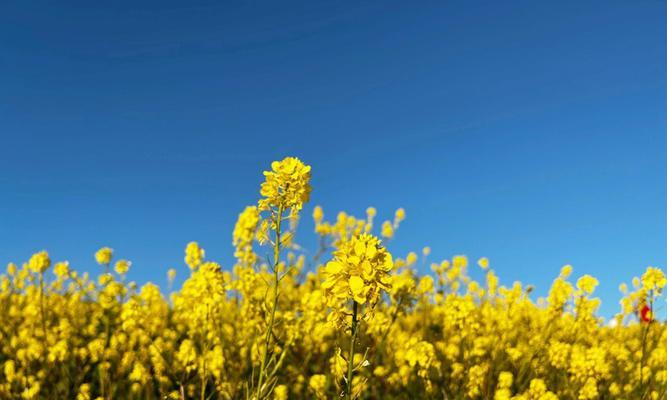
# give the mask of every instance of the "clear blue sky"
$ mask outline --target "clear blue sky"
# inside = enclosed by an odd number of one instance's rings
[[[667,1],[462,2],[171,2],[57,2],[9,0],[0,4],[0,263],[20,262],[44,247],[58,260],[68,259],[75,268],[94,271],[93,252],[103,244],[115,248],[117,255],[134,261],[131,279],[164,283],[166,269],[174,265],[184,277],[183,248],[188,241],[197,240],[227,268],[231,262],[231,230],[240,209],[256,201],[263,171],[272,160],[295,154],[313,166],[313,196],[305,214],[321,203],[329,217],[343,209],[360,215],[368,205],[376,206],[384,218],[403,205],[409,215],[391,248],[398,256],[430,244],[435,260],[463,253],[474,259],[487,255],[504,283],[520,280],[537,285],[537,293],[543,295],[563,264],[573,263],[576,275],[589,273],[599,277],[604,315],[618,310],[618,284],[640,274],[647,265],[667,266]],[[312,226],[308,217],[302,226],[302,240],[309,245]]]

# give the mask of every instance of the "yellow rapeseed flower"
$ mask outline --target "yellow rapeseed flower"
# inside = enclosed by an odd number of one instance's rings
[[[239,215],[233,231],[233,238],[232,243],[236,248],[234,256],[242,263],[248,265],[253,265],[257,258],[253,250],[253,243],[260,220],[259,210],[254,206],[247,206]]]
[[[389,290],[391,283],[389,272],[393,267],[392,255],[382,246],[381,241],[372,235],[362,234],[353,238],[348,242],[343,243],[340,248],[334,254],[334,258],[326,264],[325,269],[326,278],[322,285],[328,296],[336,301],[352,298],[359,304],[369,303],[373,304],[377,302],[382,290]]]
[[[667,283],[667,279],[663,271],[658,268],[648,267],[646,271],[641,278],[642,285],[645,290],[660,290],[664,288]]]
[[[283,207],[283,209],[294,208],[297,212],[301,209],[303,204],[309,200],[311,190],[310,183],[310,173],[311,167],[306,165],[297,158],[293,157],[287,157],[280,161],[276,161],[271,164],[271,171],[264,171],[265,181],[261,184],[260,193],[263,197],[259,202],[259,207],[260,211],[268,210],[272,207]]]
[[[577,288],[586,294],[592,294],[598,284],[598,280],[589,275],[584,275],[577,280]]]
[[[95,255],[96,262],[100,265],[109,265],[111,262],[113,255],[113,251],[111,248],[107,247],[103,247],[96,252]]]
[[[132,263],[126,260],[122,259],[115,263],[114,269],[117,274],[122,275],[126,274],[129,270]]]
[[[195,270],[202,262],[204,258],[205,254],[204,249],[200,248],[198,242],[191,242],[187,244],[185,251],[185,262],[191,270]]]
[[[42,251],[33,255],[30,259],[28,263],[29,268],[32,272],[37,273],[43,273],[50,267],[51,261],[47,252],[46,251]]]
[[[9,263],[0,278],[0,399],[68,398],[79,400],[158,398],[177,400],[185,398],[274,400],[279,399],[429,399],[433,398],[514,400],[661,399],[667,386],[667,345],[662,294],[667,283],[663,270],[653,267],[620,288],[623,296],[616,314],[605,322],[597,312],[601,301],[591,296],[599,282],[589,274],[571,282],[572,266],[563,266],[543,298],[532,295],[533,286],[518,282],[504,286],[484,257],[477,262],[486,272],[468,271],[469,259],[462,254],[430,263],[432,273],[423,272],[416,252],[405,252],[405,257],[394,259],[375,234],[393,239],[404,210],[382,226],[372,226],[377,211],[370,207],[361,219],[341,210],[332,221],[326,221],[321,206],[314,209],[316,249],[306,249],[297,244],[296,210],[307,196],[309,167],[287,158],[266,174],[264,207],[248,207],[242,211],[232,234],[236,262],[227,268],[206,259],[204,250],[194,241],[185,247],[185,261],[192,271],[177,289],[172,287],[177,270],[168,270],[168,294],[150,282],[142,286],[124,279],[131,263],[114,259],[111,248],[100,249],[95,257],[105,271],[79,272],[66,262],[53,262],[53,275],[45,275],[52,263],[46,251],[31,255],[25,263]],[[272,244],[272,250],[262,247],[253,241]],[[121,277],[107,271],[111,265]],[[424,247],[423,256],[435,253]],[[401,248],[418,248],[414,242]]]

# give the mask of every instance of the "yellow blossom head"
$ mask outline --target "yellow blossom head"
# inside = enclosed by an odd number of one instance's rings
[[[274,388],[273,395],[273,399],[276,400],[287,400],[288,398],[288,389],[286,385],[278,385]]]
[[[380,295],[381,290],[388,290],[391,283],[389,272],[393,267],[392,255],[382,246],[381,241],[374,236],[366,234],[353,237],[350,241],[342,243],[340,248],[334,254],[334,259],[328,262],[325,267],[326,278],[322,285],[329,297],[338,300],[352,298],[359,304],[363,304],[367,302],[376,303]]]
[[[251,243],[253,241],[256,229],[260,219],[258,210],[256,206],[247,206],[239,215],[234,228],[232,244],[235,246]]]
[[[101,265],[109,265],[112,259],[113,255],[113,251],[111,248],[107,247],[103,247],[96,252],[95,255],[96,262]]]
[[[197,242],[191,242],[187,244],[185,251],[185,262],[191,270],[195,270],[202,262],[205,255],[204,249],[200,248]]]
[[[311,167],[306,165],[297,158],[293,157],[287,157],[280,161],[274,161],[271,165],[271,171],[264,171],[265,181],[261,184],[260,193],[263,197],[259,202],[259,207],[260,211],[270,210],[273,207],[286,209],[291,208],[297,211],[301,210],[303,204],[309,200],[311,190],[310,183],[310,175]]]
[[[381,236],[386,239],[390,239],[393,238],[394,234],[394,229],[392,225],[389,221],[386,221],[382,224],[381,229]]]
[[[43,273],[50,267],[51,261],[47,252],[46,251],[42,251],[32,255],[28,263],[28,266],[31,271],[35,273]]]
[[[232,244],[236,247],[235,256],[240,262],[249,265],[254,264],[257,258],[253,250],[253,242],[255,238],[258,226],[260,222],[260,217],[259,210],[254,206],[248,206],[240,213],[234,228]]]
[[[65,261],[66,262],[59,262],[54,265],[54,269],[53,271],[55,275],[59,278],[63,278],[69,275],[69,263]]]
[[[402,208],[398,208],[395,213],[395,217],[394,224],[396,225],[405,219],[406,215],[405,210]]]
[[[313,213],[312,216],[314,221],[316,225],[322,223],[324,217],[324,213],[322,207],[318,205],[313,209]]]
[[[665,275],[661,269],[653,267],[648,267],[646,271],[641,278],[642,287],[647,291],[652,290],[662,290],[667,283],[667,279]]]
[[[598,280],[589,275],[584,275],[578,279],[576,284],[578,289],[585,294],[592,294],[598,284]]]
[[[571,274],[573,269],[571,265],[570,266],[569,264],[562,267],[560,273],[560,277],[564,279],[568,278]]]
[[[126,274],[129,270],[132,263],[126,260],[122,259],[115,263],[114,269],[117,274],[122,275]]]
[[[324,399],[326,395],[326,390],[325,392],[327,380],[326,376],[321,374],[311,376],[309,380],[308,387],[313,393],[317,399]]]

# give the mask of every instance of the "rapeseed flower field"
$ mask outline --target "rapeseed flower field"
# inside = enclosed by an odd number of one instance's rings
[[[167,294],[151,282],[140,287],[125,278],[133,264],[105,246],[94,255],[101,269],[98,276],[78,272],[65,261],[53,261],[45,250],[19,265],[11,262],[0,279],[0,398],[5,399],[454,399],[536,400],[561,399],[664,399],[667,395],[667,336],[664,323],[653,317],[667,280],[662,270],[652,267],[620,288],[623,296],[620,310],[610,323],[596,315],[600,300],[594,296],[598,280],[586,274],[574,280],[572,267],[566,265],[555,278],[546,298],[532,299],[532,287],[518,282],[504,287],[486,259],[472,260],[460,255],[431,264],[431,275],[418,275],[416,267],[428,257],[430,248],[404,255],[392,254],[389,246],[407,213],[399,208],[393,220],[378,222],[372,206],[359,218],[340,211],[332,221],[318,205],[312,211],[319,248],[306,252],[295,240],[295,232],[311,192],[311,168],[295,157],[273,162],[264,175],[258,198],[240,213],[232,237],[236,265],[228,269],[207,258],[205,250],[195,241],[186,245],[184,259],[191,272],[180,289]],[[480,268],[486,278],[479,283],[470,277],[471,268]],[[166,273],[173,282],[175,270]]]

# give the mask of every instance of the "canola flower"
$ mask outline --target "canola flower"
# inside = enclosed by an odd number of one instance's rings
[[[239,262],[246,265],[254,265],[257,257],[253,249],[253,243],[255,239],[258,225],[260,221],[260,213],[256,206],[247,206],[239,216],[233,232],[233,239],[232,244],[236,247],[235,256],[239,261]]]
[[[311,190],[310,183],[310,166],[306,165],[297,158],[287,157],[280,161],[276,161],[271,164],[271,171],[264,171],[265,181],[261,184],[260,193],[263,198],[258,201],[259,211],[268,212],[268,217],[263,222],[261,242],[270,241],[273,245],[273,261],[271,268],[273,277],[271,301],[267,310],[268,318],[264,332],[265,339],[262,348],[262,354],[258,372],[256,391],[253,399],[260,400],[269,396],[277,388],[281,389],[279,393],[286,393],[281,386],[275,386],[277,382],[276,373],[284,358],[286,349],[281,349],[282,355],[271,348],[274,341],[274,329],[276,321],[276,315],[279,307],[280,283],[285,274],[281,275],[280,266],[280,256],[282,248],[291,244],[292,232],[283,230],[284,215],[288,214],[293,228],[304,202],[308,202]],[[240,216],[235,230],[234,241],[237,246],[237,258],[239,251],[238,247],[243,240],[243,225],[253,225],[255,229],[261,215],[252,208],[247,208]],[[250,388],[255,387],[254,370],[250,382]],[[269,236],[268,229],[274,232],[273,239]],[[246,252],[250,250],[246,244]],[[251,236],[246,233],[246,237]]]
[[[393,267],[392,255],[383,247],[380,240],[370,234],[362,234],[341,245],[340,249],[334,252],[334,258],[325,265],[326,280],[321,285],[333,302],[351,298],[357,303],[362,305],[368,302],[374,304],[378,301],[382,290],[388,290],[391,285],[391,277],[389,273]]]
[[[108,266],[111,262],[113,255],[113,250],[108,247],[104,247],[100,249],[95,253],[95,258],[98,264],[105,266]]]
[[[205,250],[195,241],[185,245],[183,284],[171,289],[177,273],[175,268],[168,269],[169,291],[165,292],[150,282],[141,286],[127,279],[129,270],[140,268],[106,246],[95,253],[96,273],[84,273],[66,261],[53,260],[46,251],[37,252],[21,264],[9,263],[0,280],[0,399],[328,399],[344,397],[359,399],[475,399],[514,400],[667,399],[667,330],[660,318],[667,278],[660,268],[651,267],[618,288],[623,296],[617,316],[606,322],[597,313],[601,300],[595,297],[598,279],[584,274],[578,277],[570,264],[561,268],[544,298],[536,297],[530,284],[504,283],[484,256],[475,263],[462,254],[435,261],[430,247],[400,255],[390,249],[407,214],[400,208],[391,218],[375,223],[382,213],[370,206],[362,217],[339,211],[331,221],[318,205],[312,211],[318,248],[308,251],[297,243],[297,222],[310,196],[310,166],[290,157],[272,164],[261,185],[259,201],[241,211],[231,239],[235,265],[223,266],[207,258]],[[419,274],[430,265],[432,274]]]
[[[311,188],[309,184],[311,167],[306,165],[297,158],[293,157],[287,157],[281,161],[276,161],[271,164],[271,171],[264,171],[265,181],[261,185],[260,193],[263,197],[259,202],[259,210],[264,211],[274,208],[292,209],[296,212],[300,211],[304,203],[308,201],[310,196]]]
[[[350,299],[352,303],[352,310],[350,328],[350,342],[347,362],[348,366],[347,375],[344,379],[346,384],[346,397],[350,399],[358,397],[358,393],[353,392],[354,386],[353,372],[358,368],[360,363],[355,360],[355,348],[359,327],[358,317],[364,304],[368,303],[368,308],[373,309],[378,301],[382,291],[389,290],[391,283],[389,272],[393,267],[392,255],[382,246],[380,240],[368,233],[353,237],[350,241],[342,243],[339,249],[334,252],[334,259],[328,262],[325,267],[326,278],[322,285],[333,311],[330,315],[341,321],[347,313],[347,303]]]

